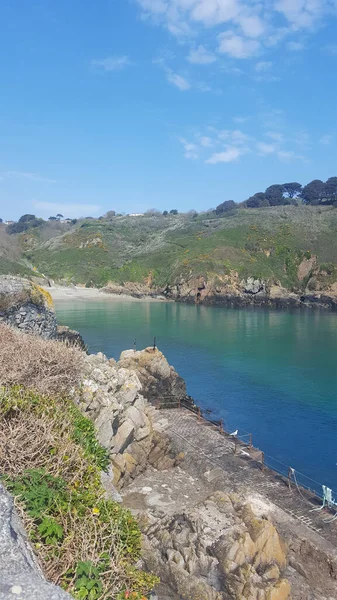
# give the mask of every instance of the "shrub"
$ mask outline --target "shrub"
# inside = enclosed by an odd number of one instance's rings
[[[7,385],[22,385],[27,388],[37,390],[43,393],[68,393],[78,381],[83,357],[81,351],[58,341],[47,340],[15,330],[4,324],[0,324],[0,384]]]
[[[80,413],[76,406],[67,398],[46,396],[18,387],[0,389],[0,471],[5,474],[2,479],[9,491],[15,496],[17,506],[43,570],[47,578],[67,590],[77,599],[100,600],[122,600],[129,597],[140,599],[149,593],[157,581],[156,577],[135,569],[135,563],[140,558],[141,536],[137,522],[130,512],[117,503],[106,499],[100,480],[100,471],[108,468],[109,458],[107,451],[95,440],[93,424]]]

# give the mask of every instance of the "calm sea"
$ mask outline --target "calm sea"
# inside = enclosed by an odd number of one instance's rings
[[[294,312],[254,309],[236,309],[216,308],[169,303],[120,301],[73,301],[64,300],[56,302],[58,321],[80,331],[92,352],[102,351],[109,357],[118,358],[122,350],[132,348],[135,340],[139,349],[151,345],[155,336],[159,348],[185,380],[188,392],[200,406],[211,411],[212,419],[224,418],[228,429],[253,432],[253,443],[268,455],[337,490],[337,314],[315,311]]]

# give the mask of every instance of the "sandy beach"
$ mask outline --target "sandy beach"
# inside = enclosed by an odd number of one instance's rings
[[[97,288],[87,288],[76,286],[69,287],[61,286],[52,286],[43,288],[50,293],[54,301],[69,300],[83,301],[94,300],[98,301],[119,302],[123,301],[134,302],[166,302],[166,298],[156,298],[148,297],[138,298],[125,294],[119,294],[105,293],[101,290]]]

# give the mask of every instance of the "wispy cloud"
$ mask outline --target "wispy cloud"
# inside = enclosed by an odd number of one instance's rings
[[[198,64],[211,64],[214,60],[217,51],[237,59],[249,58],[269,47],[282,43],[287,44],[288,37],[301,33],[309,34],[327,18],[336,7],[336,0],[136,0],[144,19],[150,19],[154,24],[164,26],[176,37],[193,39],[197,49],[191,51],[191,62]],[[204,46],[197,46],[197,38],[204,40],[205,27],[214,32],[213,41],[214,47],[220,26],[224,29],[220,34],[220,44],[218,49],[212,48],[204,52]],[[295,51],[303,49],[303,41],[294,39],[287,45],[288,50]],[[211,41],[211,34],[207,37]]]
[[[91,66],[98,69],[109,72],[118,71],[122,70],[127,67],[134,65],[126,55],[121,56],[109,56],[102,59],[93,59],[91,62]]]
[[[300,160],[304,162],[308,162],[308,160],[305,156],[301,155],[298,154],[293,151],[286,151],[282,150],[277,153],[277,154],[280,159],[284,161],[290,161],[295,159]]]
[[[214,63],[217,59],[214,53],[206,49],[203,45],[200,45],[196,48],[191,49],[187,59],[190,63],[194,64],[207,65]]]
[[[257,149],[259,153],[259,154],[264,155],[272,154],[276,152],[277,148],[274,144],[272,144],[264,142],[258,142],[257,145]]]
[[[184,154],[185,158],[195,160],[199,158],[198,150],[198,146],[196,144],[188,142],[185,138],[179,138],[180,143],[183,145],[184,149]]]
[[[229,163],[238,160],[245,155],[258,156],[266,158],[274,157],[282,161],[301,160],[308,163],[307,157],[303,154],[295,152],[293,148],[295,143],[301,146],[300,150],[310,149],[310,140],[305,131],[297,132],[289,125],[284,132],[274,130],[264,131],[263,123],[261,123],[257,134],[252,134],[248,131],[243,131],[239,129],[222,129],[213,125],[206,127],[205,131],[199,130],[187,139],[180,136],[179,141],[183,145],[185,158],[197,160],[203,160],[206,164]]]
[[[291,41],[286,44],[286,48],[291,51],[296,52],[301,51],[305,49],[305,44],[302,42],[295,41]]]
[[[218,36],[219,44],[218,51],[223,54],[227,54],[234,58],[240,59],[244,59],[249,58],[257,54],[260,47],[260,42],[256,40],[249,39],[242,36],[237,35],[232,31],[228,31],[223,33]]]
[[[166,69],[166,75],[168,82],[175,86],[176,87],[181,91],[186,91],[190,89],[191,88],[191,84],[183,77],[176,73],[175,73],[170,69]]]
[[[43,202],[37,201],[32,204],[39,211],[42,216],[48,216],[58,214],[63,214],[65,217],[72,218],[84,216],[96,216],[100,213],[101,209],[100,205],[94,204],[77,203],[47,202]]]
[[[323,145],[327,145],[331,144],[333,140],[333,136],[330,134],[325,134],[320,138],[319,143]]]
[[[34,182],[51,183],[56,183],[56,180],[52,179],[42,176],[39,174],[31,172],[24,172],[12,170],[13,171],[8,171],[1,173],[1,178],[4,179],[26,179]]]
[[[270,71],[273,65],[274,64],[270,61],[260,61],[256,63],[254,67],[254,70],[259,73],[264,73]]]
[[[237,147],[233,146],[221,152],[215,153],[209,158],[205,162],[209,164],[227,163],[232,162],[238,159],[244,152],[243,150]]]

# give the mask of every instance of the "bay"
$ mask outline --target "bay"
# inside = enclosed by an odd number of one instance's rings
[[[291,466],[315,480],[337,490],[337,315],[329,312],[215,308],[174,303],[94,300],[86,301],[63,300],[55,302],[58,321],[80,331],[91,352],[101,351],[109,357],[118,359],[122,350],[132,348],[136,339],[137,349],[152,345],[155,336],[159,348],[185,380],[188,392],[202,408],[210,410],[211,419],[224,418],[227,429],[253,433],[253,444],[273,459],[270,464],[286,472],[274,459]],[[319,491],[319,485],[306,481],[298,475],[300,481]]]

